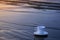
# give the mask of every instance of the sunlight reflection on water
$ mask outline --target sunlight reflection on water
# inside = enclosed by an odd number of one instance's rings
[[[4,9],[4,6],[0,6],[3,7],[3,10],[0,10],[0,36],[1,36],[1,34],[2,34],[3,37],[5,37],[9,39],[9,38],[14,38],[15,36],[17,36],[16,38],[19,37],[19,40],[20,40],[20,35],[19,35],[19,32],[23,32],[23,31],[20,31],[20,29],[27,29],[30,30],[28,33],[30,33],[31,34],[30,31],[34,29],[28,25],[33,25],[34,26],[34,25],[44,25],[47,26],[47,29],[48,27],[51,27],[51,29],[48,29],[48,32],[49,32],[49,36],[47,40],[50,40],[50,39],[52,40],[54,39],[57,40],[58,38],[60,39],[59,37],[60,37],[59,33],[60,34],[60,32],[59,32],[60,30],[58,30],[60,28],[60,10],[47,10],[47,9],[45,9],[43,10],[41,9],[41,10],[38,10],[38,9],[33,9],[33,8],[20,8],[15,6],[11,6],[11,5],[6,5],[6,7],[5,7],[6,9]],[[14,11],[22,11],[22,12],[14,12]],[[5,10],[9,10],[9,11],[5,11]],[[16,32],[13,32],[13,31],[16,31]],[[12,37],[10,36],[13,35]],[[10,10],[9,8],[11,8]],[[23,12],[24,10],[25,12]],[[34,12],[33,14],[32,12]],[[22,24],[22,26],[20,26]],[[27,24],[28,26],[26,26]],[[9,30],[7,31],[7,29]],[[11,31],[10,29],[12,29]],[[7,36],[8,34],[9,36]],[[17,39],[14,39],[17,40]],[[28,11],[30,11],[28,12]],[[1,33],[1,32],[3,32]],[[6,34],[6,33],[8,33]],[[13,12],[12,12],[13,11]],[[36,13],[35,12],[36,12]],[[25,26],[24,25],[25,25]],[[29,26],[29,27],[28,26]],[[57,29],[57,30],[56,30]],[[58,31],[57,30],[58,30]],[[33,32],[32,33],[33,33]],[[4,34],[5,33],[5,34]],[[3,34],[4,34],[4,35]],[[6,36],[7,36],[7,37]],[[13,39],[12,40],[13,40]]]

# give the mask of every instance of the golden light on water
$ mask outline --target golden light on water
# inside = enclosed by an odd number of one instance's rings
[[[14,8],[19,6],[8,5],[6,4],[0,4],[0,9],[3,9]]]

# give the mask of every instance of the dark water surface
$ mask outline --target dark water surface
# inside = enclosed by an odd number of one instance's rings
[[[33,37],[32,36],[27,37],[28,39],[23,39],[23,38],[25,38],[25,37],[21,38],[22,36],[19,36],[20,35],[19,33],[26,32],[27,31],[27,33],[29,33],[29,35],[32,35],[34,31],[31,30],[35,30],[33,29],[33,26],[37,26],[37,25],[43,25],[47,27],[47,31],[50,33],[48,34],[48,38],[45,39],[45,40],[60,40],[60,10],[48,10],[48,9],[40,9],[39,11],[38,9],[34,9],[34,8],[24,8],[24,7],[13,8],[13,9],[4,9],[4,10],[0,10],[0,38],[2,40],[4,39],[4,40],[21,40],[22,39],[22,40],[33,40]],[[26,31],[23,31],[23,30],[26,30]],[[10,36],[7,36],[7,35],[10,35]],[[28,31],[28,30],[30,30]],[[3,34],[5,34],[3,35]],[[18,36],[16,37],[16,36]],[[21,30],[22,30],[22,31]],[[31,32],[31,33],[30,33]],[[27,34],[28,35],[28,34]],[[13,36],[12,36],[13,35]],[[15,36],[15,37],[14,36]],[[13,39],[12,39],[13,38]]]

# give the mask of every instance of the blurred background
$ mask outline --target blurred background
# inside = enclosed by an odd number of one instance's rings
[[[0,40],[34,40],[34,35],[33,37],[34,33],[33,35],[34,29],[34,28],[38,26],[39,25],[40,26],[41,25],[46,26],[48,33],[49,33],[47,38],[44,39],[44,38],[38,40],[60,40],[60,0],[0,0]]]

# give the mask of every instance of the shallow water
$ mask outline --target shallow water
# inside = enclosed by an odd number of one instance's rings
[[[39,9],[34,9],[34,8],[25,8],[25,7],[21,7],[21,6],[20,7],[12,8],[12,9],[2,9],[2,10],[0,10],[0,34],[2,34],[2,35],[0,35],[0,39],[4,38],[3,39],[7,39],[7,40],[10,39],[10,40],[21,40],[19,39],[20,38],[20,36],[18,36],[19,35],[18,33],[19,33],[20,30],[26,30],[26,31],[29,30],[28,32],[29,33],[29,31],[32,32],[32,33],[30,33],[30,35],[34,32],[32,31],[33,30],[33,26],[43,25],[47,27],[47,30],[50,33],[48,34],[48,38],[46,38],[45,40],[60,40],[60,35],[59,34],[60,34],[60,10],[48,10],[48,9],[40,9],[40,10]],[[17,35],[17,37],[13,39],[11,37],[13,37]],[[7,36],[8,33],[10,36],[7,37],[4,37]],[[5,33],[5,35],[3,35]],[[13,36],[11,36],[12,34]],[[29,36],[31,38],[31,36]],[[25,40],[27,40],[26,38]],[[28,27],[26,28],[26,27]],[[16,31],[14,32],[14,31]],[[4,33],[2,34],[2,33]],[[15,34],[17,34],[15,35]],[[32,30],[31,30],[32,29]],[[18,31],[18,32],[17,31]],[[17,33],[16,32],[17,32]],[[13,35],[14,34],[14,35]],[[23,39],[24,40],[24,39]],[[32,40],[33,40],[33,39]]]

